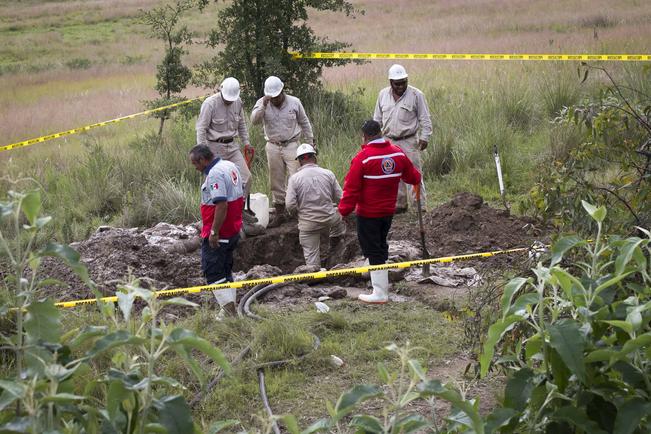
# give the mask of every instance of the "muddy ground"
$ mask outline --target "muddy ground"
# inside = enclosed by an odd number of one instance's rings
[[[176,226],[161,222],[157,227],[146,229],[101,227],[87,240],[73,244],[88,268],[92,279],[103,294],[112,294],[118,283],[129,276],[147,278],[140,283],[144,286],[161,289],[200,285],[204,283],[200,270],[200,251],[180,252],[178,246],[198,235],[196,226]],[[478,196],[461,192],[449,202],[427,212],[423,215],[426,243],[431,257],[445,256],[526,246],[541,238],[541,231],[531,219],[511,216],[508,212],[490,207]],[[292,221],[277,228],[269,229],[263,234],[241,240],[236,250],[234,270],[239,279],[256,265],[271,265],[278,268],[266,274],[289,273],[303,263],[302,250],[299,244],[296,222]],[[419,259],[421,255],[419,226],[416,212],[396,216],[389,236],[392,246],[391,261]],[[52,287],[43,289],[44,293],[60,300],[94,297],[91,291],[59,261],[47,258],[43,265],[42,273],[66,283],[69,287]],[[354,266],[362,263],[356,236],[354,219],[347,219],[348,230],[345,253],[339,262]],[[515,255],[503,255],[490,260],[481,260],[458,264],[462,266],[470,265],[480,270],[485,266],[508,267],[511,262],[522,260]],[[356,277],[342,279],[338,282],[329,281],[327,285],[366,286]],[[265,274],[249,273],[249,277],[261,277]],[[392,280],[402,278],[400,274]]]

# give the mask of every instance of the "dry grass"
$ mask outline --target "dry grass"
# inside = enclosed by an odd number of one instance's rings
[[[0,0],[0,66],[9,64],[35,67],[39,71],[0,75],[0,136],[5,143],[141,110],[141,100],[155,96],[152,88],[155,66],[161,55],[160,43],[148,38],[144,27],[135,20],[140,10],[159,4],[158,0],[29,1],[19,2]],[[311,24],[317,33],[350,42],[356,51],[423,52],[648,52],[648,41],[651,37],[651,3],[642,1],[574,0],[448,0],[442,1],[408,0],[364,0],[353,2],[366,13],[346,21],[329,13],[312,13]],[[514,70],[526,72],[532,67],[513,63],[488,63],[404,61],[405,66],[419,79],[419,88],[441,83],[438,78],[465,75],[469,70],[500,74],[502,68],[508,76]],[[385,71],[392,61],[377,61],[362,66],[352,65],[327,71],[325,78],[331,86],[348,90],[359,87],[369,88],[369,99],[384,82]],[[194,12],[188,22],[202,35],[212,24],[214,15]],[[188,63],[197,63],[211,53],[204,47],[195,43],[188,58]],[[77,62],[89,62],[89,69],[70,69]],[[202,94],[201,89],[188,90],[188,96]]]

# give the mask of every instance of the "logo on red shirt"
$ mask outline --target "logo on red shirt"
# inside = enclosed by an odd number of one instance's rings
[[[385,174],[390,174],[394,172],[395,168],[395,162],[392,158],[388,157],[383,159],[381,164],[382,170]]]

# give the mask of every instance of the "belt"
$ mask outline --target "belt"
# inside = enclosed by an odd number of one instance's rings
[[[283,141],[269,141],[269,143],[280,146],[284,146],[288,144],[288,143],[297,142],[298,137],[296,137]]]
[[[416,133],[412,133],[404,136],[395,137],[387,136],[389,139],[398,141],[400,140],[404,140],[412,137],[416,135]]]
[[[224,144],[233,142],[234,138],[232,137],[223,137],[225,138],[221,138],[214,140],[208,140],[209,142],[224,143]]]

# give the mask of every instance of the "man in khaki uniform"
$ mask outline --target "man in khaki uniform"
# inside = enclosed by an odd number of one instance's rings
[[[256,102],[251,115],[251,123],[256,124],[263,123],[265,136],[267,142],[265,147],[269,170],[272,198],[275,209],[275,216],[267,227],[275,227],[286,221],[285,202],[286,180],[298,170],[299,164],[295,158],[301,134],[304,141],[310,144],[314,144],[312,128],[301,101],[297,98],[287,94],[283,91],[284,85],[278,77],[270,76],[265,82],[264,91],[265,95]]]
[[[428,107],[424,94],[418,89],[408,85],[408,74],[403,66],[395,64],[390,67],[388,75],[390,86],[381,90],[376,103],[373,119],[382,126],[382,134],[401,149],[422,174],[420,151],[425,150],[432,132],[432,124]],[[415,192],[401,181],[396,204],[396,213],[407,212],[408,198],[410,203],[415,203]],[[421,203],[424,207],[426,203],[424,181],[421,180]]]
[[[336,207],[342,196],[342,190],[333,172],[318,166],[315,149],[310,144],[302,144],[297,148],[296,156],[301,168],[289,178],[285,201],[288,212],[298,211],[299,240],[303,249],[306,265],[314,271],[321,269],[320,252],[320,243],[321,233],[328,230],[330,239],[327,264],[328,269],[339,262],[344,245],[343,239],[346,229],[344,222]]]
[[[203,103],[196,124],[197,145],[207,145],[216,157],[232,162],[236,165],[240,173],[244,187],[244,198],[250,193],[251,174],[246,164],[239,146],[235,140],[237,136],[244,145],[245,149],[250,147],[249,139],[242,102],[240,98],[240,86],[238,80],[232,77],[228,77],[222,82],[219,92],[207,98]]]

